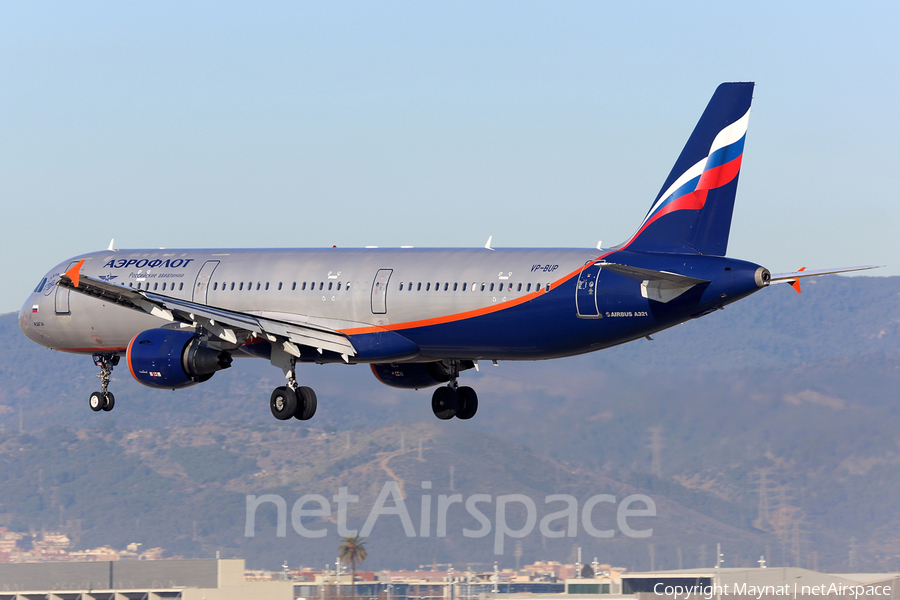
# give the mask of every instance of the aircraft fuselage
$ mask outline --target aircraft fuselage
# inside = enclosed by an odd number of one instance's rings
[[[158,318],[53,285],[72,264],[85,259],[82,274],[141,290],[237,312],[290,320],[294,317],[339,331],[364,348],[366,339],[379,332],[395,332],[416,346],[417,351],[394,356],[366,350],[349,362],[419,362],[447,359],[535,360],[577,355],[637,339],[717,309],[759,290],[758,265],[725,257],[570,249],[328,249],[129,250],[97,252],[74,257],[48,272],[43,287],[28,298],[21,314],[21,328],[33,341],[58,350],[81,353],[124,352],[130,340],[140,332],[166,324]],[[640,283],[594,264],[600,260],[709,280],[666,303],[643,297]]]

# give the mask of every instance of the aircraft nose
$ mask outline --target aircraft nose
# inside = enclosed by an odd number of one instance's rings
[[[31,296],[22,308],[19,317],[19,323],[21,331],[29,338],[36,342],[40,343],[39,336],[34,325],[35,319],[40,313],[41,307],[41,303],[35,296]]]

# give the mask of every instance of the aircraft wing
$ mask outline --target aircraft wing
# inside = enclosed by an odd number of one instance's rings
[[[794,288],[797,293],[801,293],[799,282],[799,278],[825,275],[866,270],[880,268],[882,266],[872,265],[867,266],[863,266],[833,269],[829,269],[810,271],[805,270],[805,266],[796,272],[786,273],[781,273],[771,274],[770,283],[788,283]]]
[[[709,283],[709,280],[700,279],[669,272],[646,269],[602,261],[595,264],[605,270],[610,271],[637,282],[641,284],[641,295],[645,298],[664,303],[671,301],[697,285]]]
[[[99,298],[173,322],[197,324],[224,341],[239,345],[251,337],[263,337],[274,343],[280,341],[286,353],[299,357],[300,353],[297,345],[332,351],[347,357],[356,355],[356,350],[346,336],[331,329],[317,325],[269,318],[218,308],[142,290],[138,290],[80,274],[82,260],[60,278],[56,285],[90,296]]]

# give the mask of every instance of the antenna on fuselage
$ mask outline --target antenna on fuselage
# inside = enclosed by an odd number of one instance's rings
[[[489,250],[493,251],[495,250],[491,247],[492,237],[490,235],[484,247]]]

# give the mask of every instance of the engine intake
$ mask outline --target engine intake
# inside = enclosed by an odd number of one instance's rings
[[[231,366],[232,358],[229,353],[209,346],[195,332],[161,329],[151,329],[140,333],[130,341],[127,351],[127,362],[132,375],[139,383],[151,387],[163,389],[176,389],[186,387],[209,380],[215,372]]]

